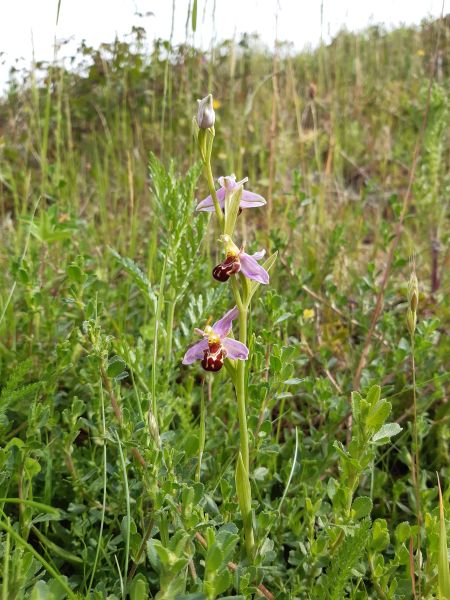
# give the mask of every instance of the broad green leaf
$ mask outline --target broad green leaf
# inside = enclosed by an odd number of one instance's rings
[[[360,406],[362,399],[361,395],[357,392],[355,392],[355,391],[351,393],[351,397],[352,409],[353,417],[355,420],[359,420],[360,416]]]
[[[148,600],[149,594],[149,585],[147,580],[142,573],[140,573],[134,577],[130,585],[129,594],[130,592],[130,600]]]
[[[211,572],[217,571],[222,565],[224,560],[224,556],[222,551],[220,547],[215,543],[210,549],[209,547],[207,554],[205,562],[205,566],[208,571]]]
[[[395,533],[396,538],[398,542],[403,543],[410,539],[411,533],[411,527],[409,523],[405,521],[405,522],[400,523],[396,528]]]
[[[352,508],[354,512],[354,519],[360,519],[370,515],[373,507],[373,503],[371,499],[365,496],[362,496],[357,498],[353,501]]]
[[[108,362],[107,371],[107,375],[112,379],[122,374],[126,368],[126,364],[123,359],[118,356],[113,356]]]
[[[387,523],[385,519],[376,519],[373,524],[372,531],[372,538],[370,544],[371,549],[375,551],[381,552],[389,545],[390,539],[389,532],[387,527]]]
[[[366,396],[366,400],[369,404],[370,406],[374,406],[379,402],[381,394],[381,390],[380,386],[376,385],[373,385],[369,390]]]
[[[67,267],[67,274],[70,279],[78,283],[82,283],[83,279],[83,273],[79,266],[78,265],[73,263]]]
[[[232,579],[232,576],[229,570],[223,570],[219,575],[215,577],[214,582],[214,590],[217,595],[222,593],[226,591],[230,587]]]
[[[163,546],[159,540],[153,540],[152,544],[157,553],[162,564],[166,567],[173,562],[173,553]]]
[[[391,404],[387,400],[383,399],[370,409],[370,410],[366,420],[366,426],[376,431],[384,424],[391,411]]]
[[[48,581],[48,586],[50,591],[53,595],[54,600],[64,600],[67,596],[65,591],[63,587],[60,582],[55,579],[50,579],[49,583]],[[67,579],[66,576],[63,576],[64,581],[67,583]]]
[[[381,440],[387,440],[392,437],[398,434],[403,428],[397,423],[393,422],[394,423],[386,423],[373,435],[372,440],[373,442],[377,442]]]
[[[56,600],[54,595],[49,588],[47,583],[42,580],[36,583],[33,588],[30,596],[30,600]]]

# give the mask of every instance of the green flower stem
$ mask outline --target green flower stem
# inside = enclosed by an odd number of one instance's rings
[[[245,361],[238,360],[236,367],[236,378],[235,385],[237,401],[240,436],[240,455],[244,469],[241,471],[239,476],[246,479],[242,486],[237,486],[237,494],[245,494],[245,498],[238,498],[241,507],[248,506],[247,514],[242,514],[244,529],[246,550],[248,558],[251,560],[254,553],[254,535],[251,517],[251,487],[249,473],[250,464],[249,451],[249,440],[246,410],[246,392]],[[239,310],[239,339],[243,344],[247,345],[248,299],[247,287],[243,285],[243,298],[241,299],[238,288],[236,278],[232,278],[233,283],[232,287]]]
[[[198,144],[200,153],[202,160],[204,173],[206,178],[209,190],[214,204],[215,210],[220,226],[221,231],[223,234],[225,221],[224,216],[220,207],[214,183],[211,165],[211,159],[212,149],[215,133],[213,128],[206,130],[199,130],[198,137]]]
[[[166,341],[165,354],[167,359],[172,356],[172,344],[173,340],[174,320],[176,303],[174,299],[169,299],[167,306],[167,317],[166,326],[167,336]]]
[[[246,311],[246,305],[245,307],[240,293],[239,288],[236,277],[235,276],[230,278],[231,286],[235,301],[240,313],[243,311]],[[246,337],[246,330],[245,332],[245,339]],[[240,341],[244,341],[242,340],[240,339]]]
[[[151,406],[149,406],[157,423],[158,423],[158,409],[156,395],[157,371],[158,341],[159,328],[164,304],[164,290],[167,264],[168,260],[168,253],[166,253],[162,269],[156,311],[154,329],[153,356],[152,359],[151,382]]]
[[[198,460],[198,464],[195,478],[197,482],[201,482],[201,468],[203,455],[204,451],[206,434],[205,427],[205,411],[204,388],[205,383],[204,381],[201,389],[200,404],[200,409],[199,432],[199,443]]]
[[[127,471],[121,441],[116,430],[116,438],[118,445],[119,455],[123,479],[126,508],[126,527],[125,550],[124,562],[123,569],[124,577],[125,579],[128,573],[130,549],[131,529],[131,517],[130,498]],[[122,596],[125,598],[126,591],[122,589]]]
[[[236,472],[236,491],[242,515],[245,543],[248,559],[252,561],[255,545],[251,514],[251,487],[249,475],[250,460],[249,455],[249,440],[246,411],[246,390],[245,361],[237,360],[232,379],[236,391],[240,437],[240,450]],[[247,329],[248,309],[251,297],[249,284],[245,277],[240,277],[242,289],[242,296],[240,291],[237,277],[232,277],[230,281],[232,290],[239,313],[239,341],[247,346]],[[218,201],[210,161],[213,138],[206,140],[204,134],[199,133],[199,146],[203,162],[204,172],[220,226],[221,231],[224,232],[225,224],[225,219]],[[231,365],[227,365],[227,370],[231,370]],[[231,237],[234,231],[228,232]]]
[[[344,492],[348,495],[346,497],[345,516],[348,521],[351,517],[353,498],[355,491],[359,481],[360,473],[361,472],[357,471],[352,474],[348,482],[346,491]],[[341,529],[338,536],[331,546],[330,550],[331,556],[335,553],[345,538],[345,534],[343,529]],[[358,456],[356,460],[360,457]]]
[[[240,433],[240,445],[243,462],[248,473],[249,470],[249,444],[247,424],[246,411],[245,366],[245,361],[237,360],[236,390],[238,409]],[[247,333],[247,310],[244,309],[239,311],[239,340],[246,345]]]

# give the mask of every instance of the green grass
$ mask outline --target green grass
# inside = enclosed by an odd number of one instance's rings
[[[38,71],[16,74],[0,107],[0,585],[3,598],[142,598],[208,600],[218,597],[257,598],[266,589],[278,600],[317,598],[389,599],[414,598],[443,598],[445,521],[440,520],[437,476],[439,472],[448,527],[449,478],[448,355],[449,308],[448,203],[449,181],[448,20],[387,32],[375,26],[357,35],[341,32],[329,46],[295,54],[279,43],[276,59],[250,36],[223,43],[211,54],[158,40],[147,56],[141,51],[143,30],[135,29],[133,41],[80,49],[83,64],[73,72],[47,63]],[[245,373],[255,556],[247,559],[234,477],[239,448],[238,410],[233,387],[225,369],[214,375],[180,364],[187,347],[194,342],[193,329],[219,317],[231,306],[229,289],[211,279],[211,269],[220,261],[216,241],[220,231],[213,217],[194,213],[196,201],[207,195],[192,127],[197,100],[211,91],[218,102],[212,163],[215,178],[233,172],[270,201],[268,208],[245,211],[238,217],[238,233],[251,251],[279,252],[269,284],[255,293],[248,321],[249,359]],[[387,284],[384,300],[357,391],[352,388],[400,212],[426,104],[431,65],[436,51],[440,54],[410,204]],[[412,255],[420,287],[414,341],[415,387],[411,367],[412,347],[406,322]],[[416,449],[420,466],[416,486],[412,475]],[[413,425],[414,393],[417,407],[416,431]]]

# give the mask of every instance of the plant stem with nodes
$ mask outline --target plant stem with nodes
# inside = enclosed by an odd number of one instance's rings
[[[255,545],[251,513],[251,489],[249,473],[250,463],[249,438],[247,422],[246,405],[246,388],[245,361],[237,360],[235,366],[231,367],[231,362],[226,360],[227,370],[232,376],[232,380],[236,393],[240,438],[240,445],[236,475],[236,490],[243,520],[245,545],[248,559],[252,561]],[[221,231],[225,232],[225,219],[218,200],[210,161],[214,132],[210,130],[200,130],[198,141],[203,164],[203,168]],[[237,277],[231,277],[231,286],[233,294],[239,313],[239,341],[247,345],[247,325],[250,300],[249,288],[245,279],[241,276],[242,294],[239,286]],[[226,232],[232,236],[233,232]]]

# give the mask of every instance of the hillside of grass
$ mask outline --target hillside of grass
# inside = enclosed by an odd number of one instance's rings
[[[102,599],[212,600],[216,598],[336,599],[445,599],[448,582],[447,542],[449,489],[449,228],[449,18],[391,31],[376,26],[357,34],[342,32],[328,45],[298,53],[281,41],[272,52],[254,35],[223,42],[208,52],[162,40],[147,44],[144,30],[136,27],[129,38],[93,48],[82,45],[73,58],[13,73],[0,105],[0,546],[2,600],[82,598]],[[195,339],[194,329],[218,320],[231,306],[229,287],[210,278],[212,269],[223,259],[218,218],[194,211],[197,203],[209,194],[196,139],[197,99],[213,93],[216,121],[211,161],[215,178],[233,173],[267,201],[265,208],[245,210],[237,217],[236,236],[250,253],[264,248],[275,261],[270,265],[270,284],[257,288],[248,316],[247,343],[250,353],[243,372],[250,454],[248,475],[252,496],[250,525],[246,522],[235,472],[242,435],[232,368],[212,374],[181,361]],[[417,275],[416,326],[411,329],[412,279]],[[440,516],[437,473],[442,483],[444,513]],[[247,547],[249,527],[255,538],[251,553]]]

